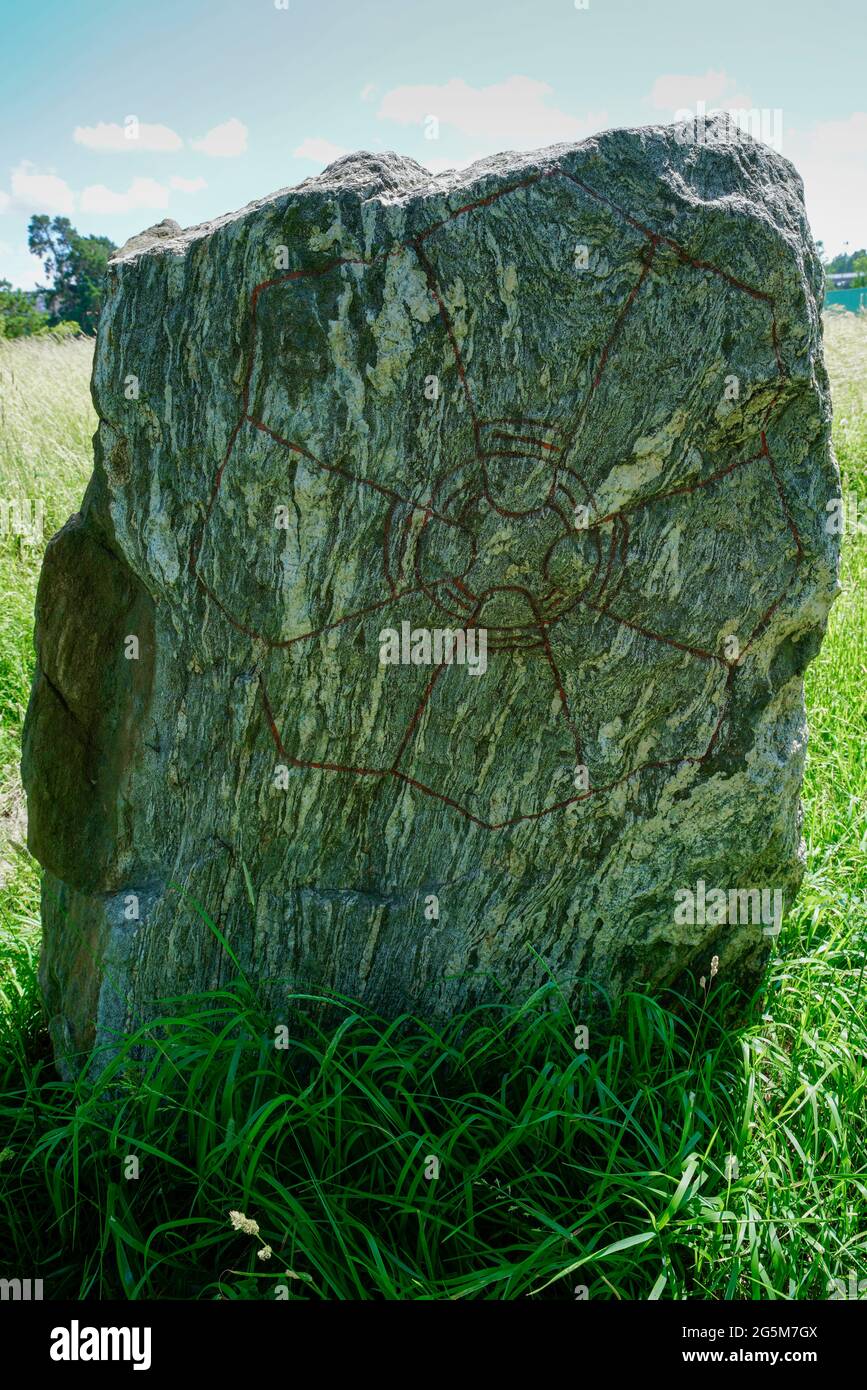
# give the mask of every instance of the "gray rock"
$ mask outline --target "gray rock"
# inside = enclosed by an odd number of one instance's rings
[[[127,240],[122,247],[117,250],[110,259],[112,262],[133,256],[148,249],[156,243],[172,240],[182,234],[182,229],[178,223],[172,219],[166,218]]]
[[[437,178],[397,154],[347,156],[316,177],[205,226],[132,240],[111,264],[94,368],[95,468],[83,508],[49,545],[37,605],[38,663],[24,741],[31,848],[45,868],[43,983],[60,1060],[115,1039],[154,1011],[158,996],[217,986],[235,967],[190,900],[205,907],[277,1016],[290,988],[335,989],[393,1015],[408,1009],[437,1022],[479,1000],[525,998],[552,974],[582,1010],[633,987],[657,991],[719,963],[720,978],[755,987],[779,922],[772,894],[788,905],[802,876],[799,798],[806,739],[802,673],[817,650],[837,584],[837,539],[826,530],[826,502],[839,494],[819,322],[822,274],[805,218],[801,181],[787,160],[719,124],[612,131],[578,145],[496,157]],[[436,633],[461,631],[476,662],[443,664]]]

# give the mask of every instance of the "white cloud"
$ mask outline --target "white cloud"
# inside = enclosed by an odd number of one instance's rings
[[[8,209],[11,200],[8,194],[4,191],[0,190],[0,215]]]
[[[190,179],[178,176],[172,176],[169,181],[171,188],[185,193],[192,194],[196,193],[207,187],[207,183],[205,179],[200,176]]]
[[[0,202],[0,210],[12,210],[69,215],[73,213],[75,206],[74,194],[66,182],[57,175],[40,173],[30,161],[23,161],[11,172],[11,196],[4,194]]]
[[[377,114],[382,119],[393,120],[403,125],[422,124],[430,116],[436,117],[441,126],[449,126],[474,139],[482,138],[490,142],[492,149],[501,149],[509,145],[525,149],[562,141],[575,141],[598,130],[608,120],[605,112],[589,112],[581,119],[547,104],[553,90],[549,84],[514,74],[503,82],[476,89],[461,79],[452,79],[443,85],[398,86],[385,94]]]
[[[325,138],[308,137],[292,151],[294,157],[310,160],[319,164],[327,165],[349,152]]]
[[[438,174],[451,169],[462,170],[485,157],[483,153],[476,153],[466,158],[444,158],[428,159],[423,161],[425,167],[433,174]]]
[[[700,100],[709,108],[729,110],[738,109],[751,109],[753,104],[750,97],[738,90],[736,81],[724,71],[709,69],[704,75],[688,75],[666,74],[656,79],[649,97],[651,106],[660,111],[674,112],[684,109],[694,109]]]
[[[73,133],[73,141],[93,150],[127,153],[138,150],[168,152],[180,150],[184,142],[178,134],[165,125],[141,123],[134,117],[129,117],[124,124],[102,122],[90,127],[77,126]]]
[[[360,93],[360,99],[364,102],[371,100],[376,90],[376,84],[369,82],[365,84]]]
[[[102,185],[91,185],[84,189],[81,195],[81,210],[85,212],[104,214],[126,213],[138,208],[153,209],[164,209],[168,207],[169,197],[167,188],[151,178],[135,178],[126,193],[117,193]]]
[[[238,157],[247,150],[248,128],[238,118],[232,118],[227,121],[210,129],[202,139],[190,141],[193,148],[211,157]]]
[[[814,236],[824,241],[827,254],[832,256],[843,250],[844,243],[848,240],[850,252],[867,244],[867,111],[856,111],[845,119],[822,122],[803,132],[790,129],[786,131],[783,152],[794,164],[804,181],[807,210]]]
[[[0,268],[0,278],[8,278],[15,288],[32,289],[44,282],[45,272],[41,262],[30,254],[26,245],[26,239],[22,238],[14,244],[0,243],[0,254],[2,261]]]

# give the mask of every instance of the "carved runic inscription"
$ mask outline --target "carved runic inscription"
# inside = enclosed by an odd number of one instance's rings
[[[738,668],[778,607],[803,557],[803,547],[766,437],[786,376],[771,295],[690,254],[560,167],[553,167],[449,214],[369,259],[344,257],[276,275],[257,284],[251,296],[240,411],[189,556],[197,581],[229,623],[262,643],[269,655],[261,689],[265,719],[281,762],[344,776],[391,779],[491,830],[549,815],[606,793],[650,769],[707,761],[721,739]],[[373,692],[378,631],[403,624],[485,628],[491,680],[503,697],[503,721],[473,710],[473,690],[451,666],[386,674],[413,692],[406,717],[391,723],[390,700],[372,692],[371,715],[340,712],[340,662],[369,651]],[[208,546],[213,509],[233,506],[233,474],[261,474],[263,507],[294,497],[293,524],[264,545],[260,583],[252,599]],[[443,782],[428,750],[438,740],[440,765],[454,767],[462,739],[496,765],[496,742],[506,732],[528,743],[532,777]],[[333,664],[332,709],[285,726],[272,695],[275,677],[291,685],[325,661]],[[727,354],[745,332],[764,350],[765,375],[743,385],[752,405],[738,432],[726,428]],[[680,560],[690,547],[716,577],[725,606],[709,622],[680,576]],[[339,325],[347,319],[372,342],[366,381],[339,367]],[[677,316],[706,324],[707,351],[700,362],[677,357]],[[654,681],[673,691],[669,709],[645,716],[642,692]],[[409,350],[384,350],[389,322],[408,327]],[[638,403],[621,428],[618,403],[629,394]],[[655,331],[664,305],[668,327],[665,345]],[[525,204],[520,220],[508,216],[515,199]],[[603,249],[578,259],[576,244]],[[588,769],[585,783],[573,780],[576,764]],[[236,525],[255,524],[239,507]]]

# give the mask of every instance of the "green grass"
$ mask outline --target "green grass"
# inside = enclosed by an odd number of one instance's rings
[[[91,440],[97,421],[88,393],[93,344],[84,337],[58,343],[47,337],[8,341],[0,339],[0,497],[4,502],[19,499],[43,505],[45,539],[57,530],[79,506],[92,466]],[[17,762],[20,733],[32,669],[32,612],[43,546],[30,545],[21,537],[0,534],[0,576],[4,601],[0,610],[0,769]]]
[[[344,1299],[573,1299],[580,1285],[594,1298],[825,1298],[832,1280],[867,1275],[867,1035],[863,980],[867,937],[867,589],[867,535],[845,539],[843,585],[822,653],[807,675],[810,744],[805,794],[808,871],[803,891],[778,940],[754,1026],[725,1033],[697,998],[675,1013],[633,996],[619,1031],[576,1051],[573,1023],[553,983],[521,1007],[497,1006],[455,1019],[442,1037],[415,1020],[398,1029],[345,1000],[340,1025],[322,1033],[305,998],[289,998],[290,1050],[274,1048],[274,1022],[243,979],[217,994],[174,1002],[137,1066],[112,1063],[95,1085],[56,1080],[37,1001],[38,882],[34,864],[12,845],[0,849],[0,1155],[0,1265],[5,1273],[43,1277],[47,1296]],[[3,423],[2,486],[43,490],[48,535],[77,506],[89,468],[86,343],[55,347],[0,344],[0,383],[14,370],[19,389]],[[26,699],[31,656],[29,632],[38,558],[7,541],[0,560],[12,597],[0,629],[0,697],[3,709],[4,805],[21,806],[13,764]],[[829,319],[829,361],[838,413],[835,440],[847,490],[867,499],[867,319]],[[258,1237],[232,1228],[231,1210],[259,1224]],[[200,912],[200,930],[218,929]]]

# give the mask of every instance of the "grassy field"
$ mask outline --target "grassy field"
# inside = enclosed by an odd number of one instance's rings
[[[521,1007],[487,1009],[456,1020],[443,1038],[417,1023],[402,1033],[349,1005],[339,1030],[322,1036],[295,1000],[293,1050],[274,1049],[273,1028],[248,981],[184,1006],[170,1020],[142,1072],[107,1071],[97,1085],[60,1083],[51,1066],[37,997],[38,875],[21,847],[21,794],[15,764],[31,667],[31,616],[41,548],[0,536],[4,601],[0,623],[0,812],[0,1267],[4,1275],[43,1277],[46,1297],[371,1299],[820,1298],[867,1275],[867,1016],[863,1003],[867,910],[867,533],[844,538],[843,588],[821,656],[807,674],[810,744],[805,796],[808,875],[797,905],[779,935],[755,1025],[725,1034],[697,1003],[677,1016],[634,996],[622,1031],[576,1053],[571,1020],[553,984]],[[0,496],[43,498],[47,537],[77,508],[90,467],[89,344],[0,343]],[[827,319],[828,354],[836,408],[835,441],[846,491],[867,500],[867,319],[843,314]]]

